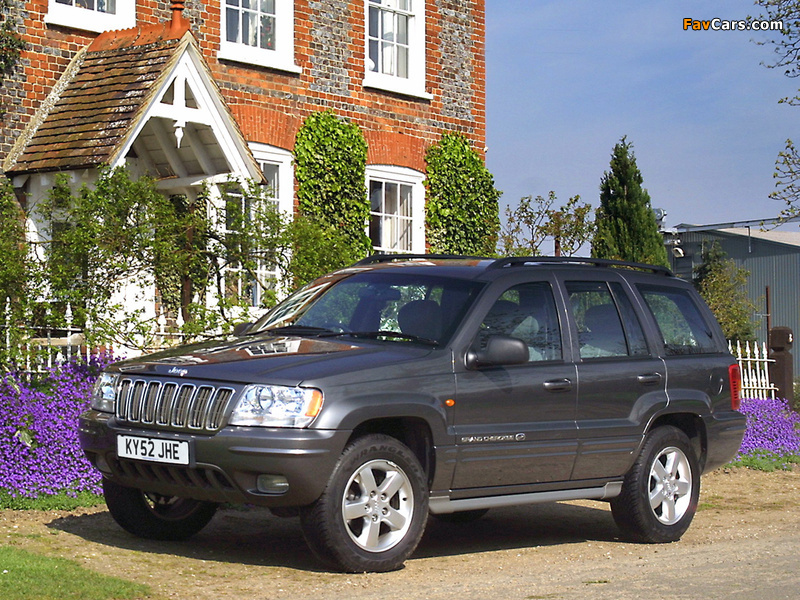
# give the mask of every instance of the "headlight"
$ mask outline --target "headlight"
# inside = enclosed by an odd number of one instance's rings
[[[246,387],[233,411],[229,421],[230,425],[276,427],[293,427],[300,428],[305,427],[311,423],[320,411],[323,403],[323,393],[318,389],[264,385],[251,385]]]
[[[91,402],[91,406],[94,410],[111,413],[115,412],[115,402],[117,383],[119,378],[119,374],[101,373],[94,385],[94,389]]]

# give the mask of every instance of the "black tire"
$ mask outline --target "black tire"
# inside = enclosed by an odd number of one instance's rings
[[[166,496],[123,486],[104,478],[103,483],[104,496],[110,513],[116,522],[128,532],[143,538],[158,540],[185,540],[203,529],[213,517],[218,507],[216,503],[206,502],[183,498]]]
[[[373,434],[355,440],[345,449],[336,466],[321,497],[313,504],[301,510],[301,523],[304,536],[310,548],[319,559],[345,572],[383,572],[398,569],[413,552],[423,534],[428,513],[428,491],[426,474],[412,451],[399,441],[386,435]]]
[[[476,509],[451,513],[433,514],[432,512],[432,517],[441,522],[451,524],[467,524],[472,523],[480,519],[488,513],[490,509]]]
[[[625,477],[621,494],[610,502],[614,520],[625,535],[636,541],[647,543],[667,543],[679,540],[688,528],[697,509],[700,486],[700,473],[697,460],[688,437],[680,430],[671,426],[663,426],[655,429],[648,434],[639,457]]]

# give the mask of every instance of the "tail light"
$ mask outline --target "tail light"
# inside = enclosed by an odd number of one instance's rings
[[[733,410],[739,410],[741,405],[741,372],[738,364],[732,364],[728,368],[731,399],[731,406]]]

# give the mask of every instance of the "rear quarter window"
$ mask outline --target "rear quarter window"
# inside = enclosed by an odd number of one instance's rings
[[[637,287],[656,322],[663,340],[666,352],[670,355],[681,355],[713,353],[718,351],[718,344],[714,337],[714,329],[709,325],[690,291],[683,289],[663,286],[639,284]]]

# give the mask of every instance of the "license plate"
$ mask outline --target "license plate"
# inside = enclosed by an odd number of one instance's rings
[[[120,458],[127,458],[162,463],[185,465],[189,465],[189,442],[181,440],[171,440],[125,435],[117,435],[117,453]]]

